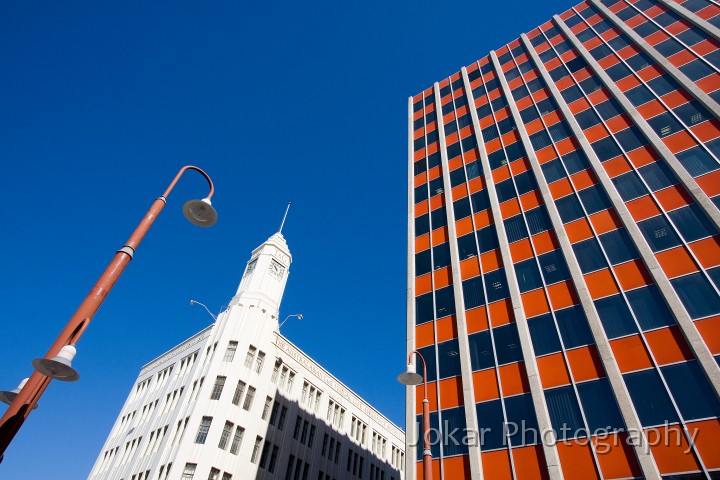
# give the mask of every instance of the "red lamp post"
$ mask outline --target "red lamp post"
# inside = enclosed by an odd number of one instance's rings
[[[131,260],[136,249],[166,204],[166,199],[184,172],[188,170],[195,170],[204,176],[210,187],[207,197],[201,200],[190,200],[183,205],[183,213],[190,222],[198,226],[208,227],[214,225],[217,219],[217,214],[210,202],[214,189],[211,179],[203,170],[194,166],[186,166],[181,169],[163,194],[155,200],[124,246],[120,249],[59,335],[43,359],[37,359],[32,363],[36,370],[24,384],[13,398],[8,408],[0,421],[0,462],[7,448],[52,380],[75,381],[80,377],[70,364],[75,354],[75,345],[79,340],[93,317]]]
[[[427,392],[427,368],[425,360],[421,354],[416,350],[409,353],[407,368],[406,371],[398,376],[398,381],[405,385],[411,386],[424,385],[423,412],[423,476],[424,480],[432,480],[432,455],[430,447],[430,423],[429,402]],[[418,374],[412,360],[413,354],[420,358],[423,364],[423,375]]]

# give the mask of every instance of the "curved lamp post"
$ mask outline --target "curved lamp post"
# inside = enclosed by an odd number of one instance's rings
[[[166,199],[184,172],[188,170],[195,170],[204,176],[209,185],[209,194],[201,200],[190,200],[183,205],[183,213],[188,220],[195,225],[206,227],[212,226],[217,221],[217,214],[210,202],[214,189],[211,179],[203,170],[194,166],[186,166],[181,169],[163,194],[155,200],[124,246],[120,249],[59,335],[43,359],[32,361],[36,370],[19,389],[11,400],[10,405],[0,421],[0,462],[7,448],[40,398],[52,379],[67,381],[76,381],[79,377],[78,373],[72,368],[71,363],[76,351],[75,346],[95,314],[132,258],[136,249],[166,204]]]
[[[422,384],[424,385],[423,412],[423,476],[424,480],[432,480],[432,455],[430,447],[430,423],[429,402],[427,392],[427,368],[425,360],[421,354],[416,350],[409,353],[407,368],[406,371],[398,376],[398,381],[403,384],[409,386],[416,386]],[[423,375],[417,374],[415,365],[411,362],[413,354],[420,358],[423,364]]]

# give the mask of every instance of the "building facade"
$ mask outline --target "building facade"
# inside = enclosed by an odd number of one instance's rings
[[[278,315],[280,303],[288,276],[291,256],[283,236],[278,232],[253,251],[236,294],[214,324],[142,367],[141,371],[88,478],[94,480],[228,480],[255,479],[322,480],[352,479],[397,480],[404,478],[404,432],[279,333]]]
[[[408,352],[417,349],[427,361],[434,479],[511,479],[720,478],[720,292],[720,105],[720,6],[707,0],[587,0],[409,99],[408,106]],[[421,477],[421,450],[415,447],[422,411],[422,387],[412,388],[407,395],[408,477]]]

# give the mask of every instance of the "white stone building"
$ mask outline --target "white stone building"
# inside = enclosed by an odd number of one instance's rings
[[[89,475],[90,480],[233,480],[250,479],[333,480],[344,479],[399,480],[404,478],[404,432],[279,333],[278,313],[292,258],[282,234],[277,233],[253,251],[236,294],[214,323],[143,367]]]

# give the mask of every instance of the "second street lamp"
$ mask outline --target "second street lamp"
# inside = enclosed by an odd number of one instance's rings
[[[432,480],[432,455],[430,447],[430,421],[429,402],[427,392],[427,368],[425,360],[421,354],[416,350],[409,353],[406,371],[398,376],[398,381],[407,386],[415,386],[424,384],[423,410],[423,476],[424,480]],[[415,365],[411,362],[414,354],[423,362],[423,375],[417,374]]]
[[[163,194],[155,200],[124,246],[117,251],[115,256],[59,335],[43,359],[34,360],[33,365],[37,370],[19,388],[18,392],[7,392],[15,395],[0,422],[0,462],[9,445],[40,398],[52,379],[67,381],[75,381],[79,376],[71,366],[71,362],[75,354],[75,346],[95,314],[132,258],[136,249],[166,204],[169,194],[185,171],[194,170],[204,176],[209,185],[209,194],[201,200],[192,200],[185,203],[183,210],[185,217],[195,225],[206,227],[212,226],[217,221],[217,214],[210,202],[214,189],[211,179],[203,170],[194,166],[184,166],[177,174]],[[13,396],[4,395],[5,400]]]

